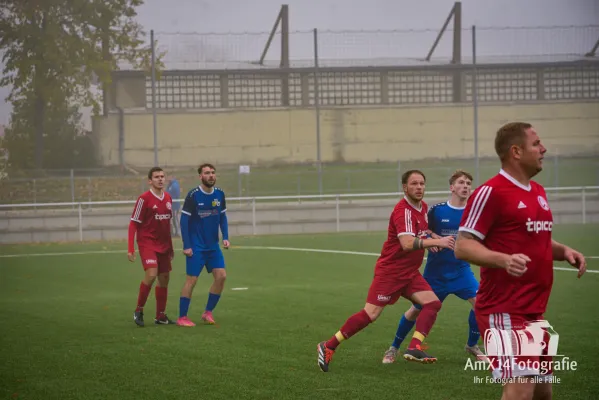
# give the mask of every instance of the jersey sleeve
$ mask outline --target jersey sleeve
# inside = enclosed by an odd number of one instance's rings
[[[221,213],[225,213],[227,211],[226,198],[225,194],[226,193],[222,192]]]
[[[132,213],[131,220],[138,223],[142,223],[144,218],[145,211],[147,206],[145,199],[141,196],[140,196],[137,201],[135,205]]]
[[[186,196],[181,213],[185,214],[189,216],[190,216],[196,213],[196,204],[195,200],[193,196],[193,192],[191,192]]]
[[[459,231],[471,233],[480,239],[484,240],[495,221],[498,215],[496,210],[499,203],[497,191],[491,186],[484,185],[478,188],[469,198],[460,223]]]
[[[398,236],[409,235],[416,236],[414,225],[412,219],[412,213],[410,209],[406,207],[400,207],[395,210],[393,216],[393,222],[395,226],[396,230]]]
[[[435,211],[437,207],[433,205],[428,211],[427,216],[428,222],[428,226],[429,230],[435,233],[437,233],[435,230],[436,228]]]

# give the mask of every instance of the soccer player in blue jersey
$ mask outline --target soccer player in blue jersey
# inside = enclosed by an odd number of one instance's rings
[[[215,187],[216,179],[215,167],[207,163],[201,165],[198,169],[201,181],[200,185],[190,191],[186,197],[181,214],[181,229],[183,244],[183,252],[186,257],[186,280],[181,293],[180,302],[180,314],[176,325],[191,327],[196,325],[187,317],[193,290],[204,265],[208,273],[212,273],[214,280],[209,290],[207,304],[201,318],[205,323],[211,324],[215,323],[212,313],[220,298],[226,278],[224,257],[219,245],[219,228],[222,233],[223,245],[225,249],[229,249],[228,224],[226,214],[226,201],[224,192],[219,188]]]
[[[468,301],[474,306],[476,294],[479,285],[471,269],[469,263],[456,259],[453,249],[434,249],[429,250],[426,266],[423,276],[441,302],[450,294],[454,294],[460,298]],[[457,236],[458,229],[467,200],[471,193],[472,175],[465,171],[459,169],[449,179],[451,194],[450,200],[435,205],[428,210],[428,224],[434,238],[446,236]],[[415,303],[401,318],[395,337],[391,346],[384,354],[383,363],[387,364],[395,362],[401,343],[411,330],[420,312],[421,306]],[[465,350],[476,357],[484,356],[477,344],[480,336],[473,310],[471,310],[468,318],[469,326],[469,335]]]

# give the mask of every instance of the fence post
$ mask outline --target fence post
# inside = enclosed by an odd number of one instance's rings
[[[554,185],[556,188],[559,187],[559,161],[557,153],[553,158],[554,160]]]
[[[74,176],[74,171],[72,168],[70,171],[71,190],[71,200],[74,204],[75,200],[75,195]]]
[[[34,204],[37,204],[36,185],[36,180],[34,177],[33,182],[33,200]],[[37,209],[37,207],[34,207],[34,209]]]
[[[340,232],[340,194],[336,195],[336,232]]]
[[[78,216],[79,232],[79,236],[80,242],[83,242],[83,232],[82,211],[82,207],[81,203],[78,203]]]
[[[398,176],[397,175],[398,183],[398,192],[400,193],[404,190],[402,189],[401,172],[401,161],[398,160],[397,168]]]
[[[256,200],[254,196],[252,199],[252,225],[253,233],[255,236],[256,232]]]
[[[586,191],[584,187],[582,189],[582,223],[585,224],[586,224]]]
[[[92,198],[92,186],[91,177],[88,176],[88,200],[91,204]],[[88,208],[91,208],[91,206],[88,206]]]

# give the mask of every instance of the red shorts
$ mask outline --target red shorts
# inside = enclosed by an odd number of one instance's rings
[[[171,260],[171,253],[158,253],[152,249],[148,249],[140,247],[139,249],[139,253],[143,268],[146,270],[152,268],[158,268],[158,273],[163,273],[172,271]]]
[[[504,313],[484,314],[476,313],[476,320],[483,339],[486,354],[491,364],[492,375],[495,380],[507,380],[514,378],[528,376],[552,376],[552,355],[556,355],[558,336],[541,314],[535,315],[512,314]]]
[[[375,275],[370,287],[367,298],[367,303],[383,307],[387,305],[392,305],[402,296],[408,300],[414,293],[424,291],[432,291],[431,287],[417,270],[410,278],[399,279],[383,275]]]

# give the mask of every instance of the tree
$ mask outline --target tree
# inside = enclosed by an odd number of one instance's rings
[[[53,101],[48,103],[44,115],[44,120],[40,122],[44,127],[44,138],[45,144],[42,159],[44,167],[54,169],[93,168],[94,150],[91,146],[91,138],[87,135],[81,122],[81,114],[77,106],[68,104],[65,99],[61,102]],[[35,131],[34,121],[30,117],[35,113],[35,104],[32,100],[35,96],[24,96],[13,103],[13,110],[11,118],[11,124],[6,130],[4,145],[11,155],[10,164],[10,169],[30,169],[35,167],[34,153],[33,149],[35,141],[31,137],[30,133]]]
[[[145,32],[135,20],[137,7],[143,5],[143,0],[0,0],[0,50],[3,54],[4,68],[0,86],[13,85],[8,100],[14,108],[11,118],[11,127],[8,131],[8,147],[11,157],[30,158],[31,152],[37,168],[43,167],[45,139],[51,139],[66,132],[77,134],[77,112],[73,110],[73,106],[93,107],[96,114],[99,109],[99,99],[90,88],[95,77],[105,87],[110,84],[111,72],[118,69],[120,62],[127,62],[134,68],[148,70],[150,65],[151,49],[145,43]],[[13,152],[9,144],[27,143],[25,154]],[[59,123],[58,118],[68,127],[57,129],[53,124]],[[49,112],[58,113],[48,117]]]

